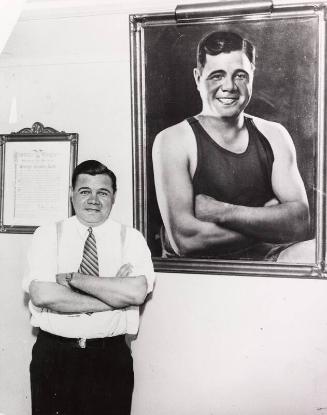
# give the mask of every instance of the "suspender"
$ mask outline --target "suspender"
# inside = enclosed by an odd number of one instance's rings
[[[57,240],[57,273],[59,273],[59,250],[60,242],[62,237],[63,229],[63,221],[58,221],[60,222],[56,222],[56,226]]]
[[[120,239],[121,237],[121,264],[124,264],[124,252],[126,237],[127,229],[126,225],[121,224]]]

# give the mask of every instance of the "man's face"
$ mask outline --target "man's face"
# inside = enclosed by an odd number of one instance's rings
[[[245,108],[251,99],[253,80],[254,68],[245,53],[241,51],[235,51],[228,53],[221,53],[215,56],[206,55],[206,62],[201,74],[197,68],[194,69],[194,76],[203,104],[203,114],[222,118],[237,117]]]
[[[75,187],[71,192],[71,197],[76,215],[80,222],[86,226],[98,226],[105,222],[107,218],[108,218],[115,200],[115,193],[113,189],[111,178],[106,174],[91,175],[87,174],[81,174],[77,176]]]

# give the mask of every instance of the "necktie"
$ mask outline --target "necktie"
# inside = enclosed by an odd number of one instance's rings
[[[81,262],[78,272],[86,275],[99,276],[99,270],[96,243],[95,237],[92,231],[91,226],[88,230],[89,234],[85,242],[82,261]]]

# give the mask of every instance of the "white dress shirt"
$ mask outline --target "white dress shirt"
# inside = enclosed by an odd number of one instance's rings
[[[56,224],[42,226],[36,229],[32,239],[32,244],[28,254],[28,269],[23,280],[23,289],[28,292],[31,280],[55,282],[57,273],[77,272],[82,259],[84,244],[88,234],[88,228],[79,222],[75,215],[74,216],[62,221],[60,236],[58,239]],[[30,301],[29,305],[31,312],[31,324],[53,334],[66,337],[79,338],[98,338],[114,336],[127,333],[136,335],[139,325],[139,311],[137,305],[125,308],[88,314],[60,314],[44,308],[37,308]],[[124,263],[131,263],[133,267],[132,275],[144,275],[147,280],[147,292],[152,292],[154,280],[154,274],[150,251],[142,234],[138,230],[126,226],[126,238],[122,244],[121,231],[122,225],[110,219],[101,225],[92,228],[96,240],[98,256],[99,270],[100,277],[115,277],[118,270]]]

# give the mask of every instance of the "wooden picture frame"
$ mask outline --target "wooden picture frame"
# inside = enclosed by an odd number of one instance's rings
[[[37,227],[46,223],[63,219],[71,215],[70,190],[70,183],[72,172],[77,162],[78,134],[61,132],[49,127],[45,127],[39,122],[35,122],[31,128],[25,128],[13,133],[0,135],[1,166],[0,175],[1,194],[0,205],[0,232],[7,233],[33,233]]]

